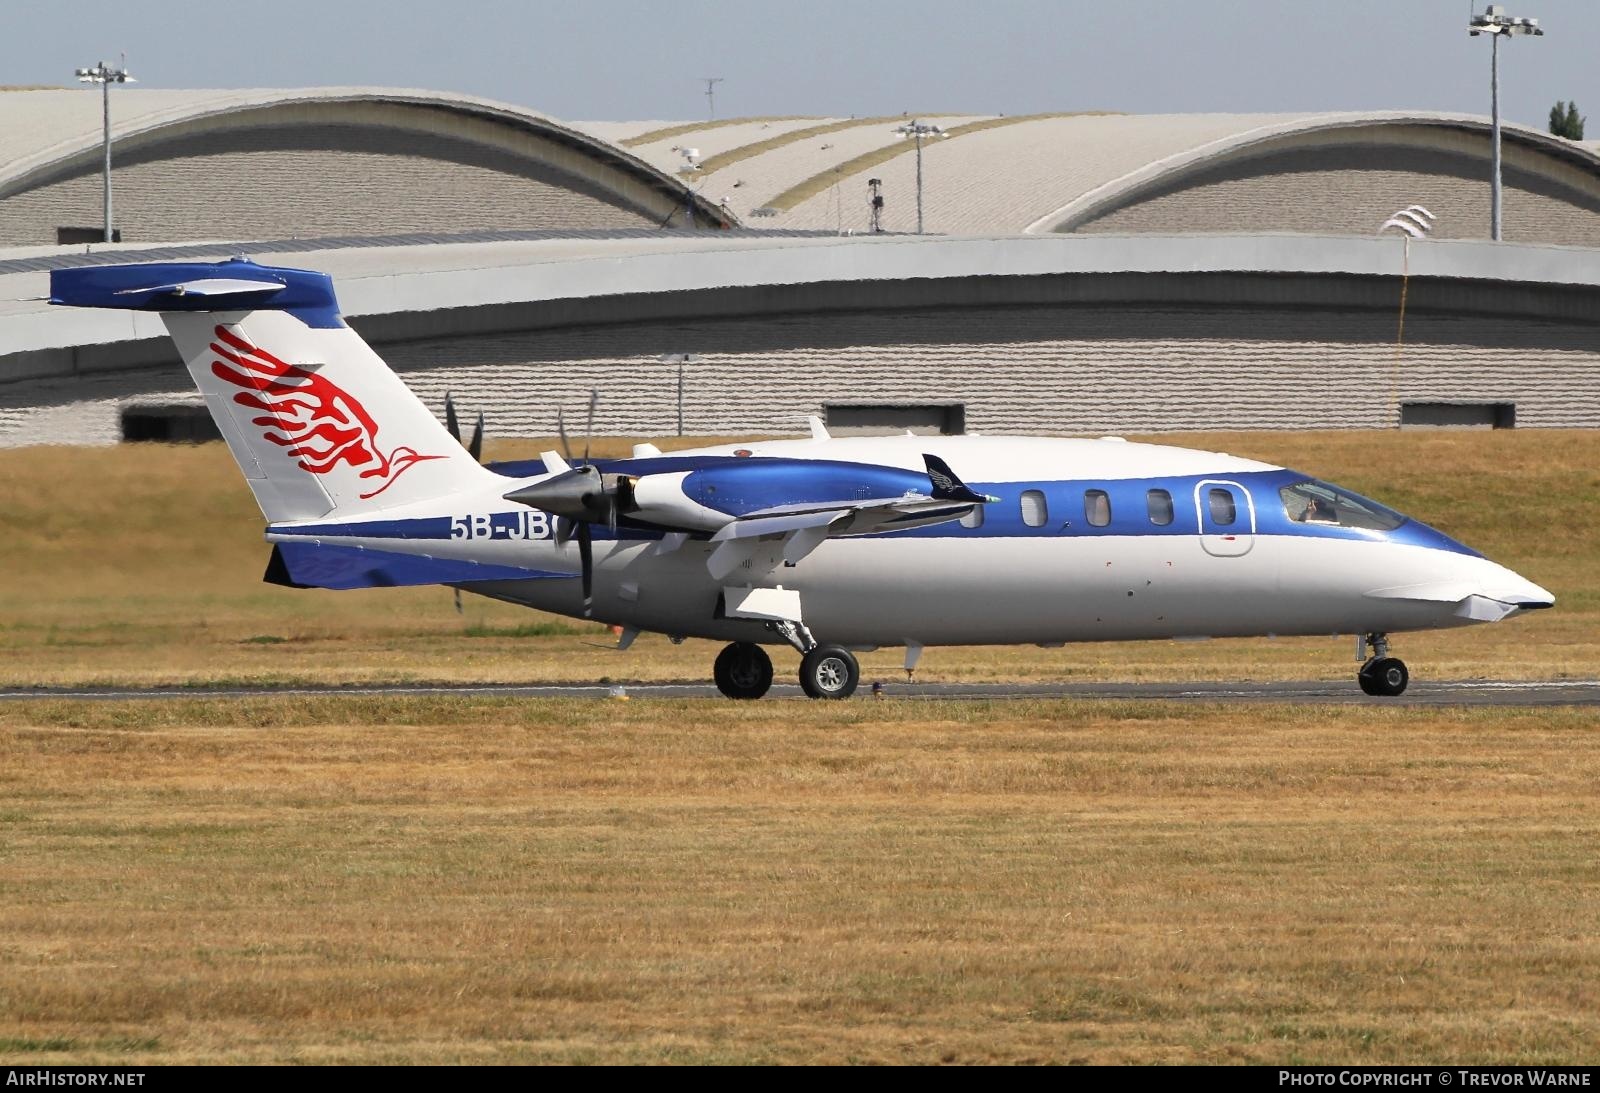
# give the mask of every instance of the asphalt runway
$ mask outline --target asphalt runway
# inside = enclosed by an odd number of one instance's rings
[[[1392,699],[1362,695],[1353,678],[1347,681],[1159,683],[1053,683],[1001,684],[884,682],[883,701],[974,700],[1045,698],[1231,703],[1304,703],[1337,705],[1525,707],[1544,706],[1600,706],[1600,679],[1572,681],[1413,681],[1405,694]],[[719,696],[713,684],[670,683],[566,684],[423,685],[387,684],[316,687],[125,689],[70,689],[44,688],[0,690],[0,700],[55,698],[89,700],[120,700],[162,698],[221,698],[281,695],[402,695],[447,694],[535,698],[554,697],[603,699],[708,698]],[[798,685],[774,686],[767,699],[803,699]],[[865,680],[852,701],[875,701]]]

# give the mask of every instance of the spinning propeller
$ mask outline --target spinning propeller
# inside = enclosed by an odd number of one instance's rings
[[[584,615],[590,616],[592,608],[593,566],[592,525],[604,522],[614,533],[623,503],[618,496],[618,485],[614,477],[609,490],[603,474],[589,459],[598,392],[591,391],[582,460],[574,461],[570,442],[564,426],[564,416],[558,408],[557,424],[564,454],[569,468],[549,478],[507,494],[507,498],[547,512],[557,517],[555,536],[558,545],[575,538],[579,548]]]
[[[484,436],[485,420],[482,411],[478,413],[470,441],[463,442],[452,394],[447,392],[445,400],[446,429],[457,442],[462,444],[473,458],[481,462],[481,455]]]
[[[463,445],[474,460],[480,462],[485,428],[485,420],[483,412],[478,413],[470,441],[463,442],[455,405],[451,393],[447,391],[445,402],[446,429],[455,440]],[[463,613],[461,593],[458,587],[454,592],[454,604],[458,615]]]

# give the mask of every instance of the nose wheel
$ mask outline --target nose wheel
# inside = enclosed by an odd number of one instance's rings
[[[1388,656],[1388,646],[1386,635],[1374,633],[1366,636],[1365,643],[1372,648],[1372,654],[1358,672],[1358,684],[1364,693],[1371,696],[1395,697],[1406,691],[1409,680],[1409,671],[1401,659]]]
[[[1369,660],[1358,673],[1358,683],[1365,694],[1373,696],[1397,696],[1403,693],[1408,685],[1409,673],[1404,663],[1397,658],[1386,657]]]

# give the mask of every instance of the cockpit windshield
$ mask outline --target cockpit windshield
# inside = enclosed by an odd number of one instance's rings
[[[1326,483],[1309,480],[1281,488],[1280,493],[1288,518],[1297,522],[1382,531],[1392,530],[1405,521],[1405,517],[1370,500],[1338,489]]]

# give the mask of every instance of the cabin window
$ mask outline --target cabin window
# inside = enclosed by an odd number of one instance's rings
[[[1208,495],[1209,510],[1212,522],[1216,525],[1222,527],[1230,526],[1235,522],[1237,514],[1235,501],[1231,491],[1223,488],[1211,488]]]
[[[1028,527],[1039,527],[1045,524],[1048,518],[1048,511],[1046,499],[1042,491],[1036,490],[1026,490],[1021,493],[1021,513],[1023,521]]]
[[[1158,526],[1167,526],[1173,523],[1174,517],[1174,510],[1172,496],[1169,491],[1162,489],[1152,489],[1147,492],[1147,507],[1149,519],[1152,524]]]
[[[1085,517],[1089,525],[1097,527],[1107,526],[1111,520],[1111,508],[1108,494],[1104,490],[1093,489],[1085,491],[1084,498]]]
[[[973,507],[970,512],[959,519],[961,526],[974,529],[982,527],[984,522],[984,507],[981,503]]]
[[[1405,521],[1405,517],[1373,501],[1317,481],[1304,481],[1279,490],[1288,518],[1294,522],[1383,531],[1393,530]]]

